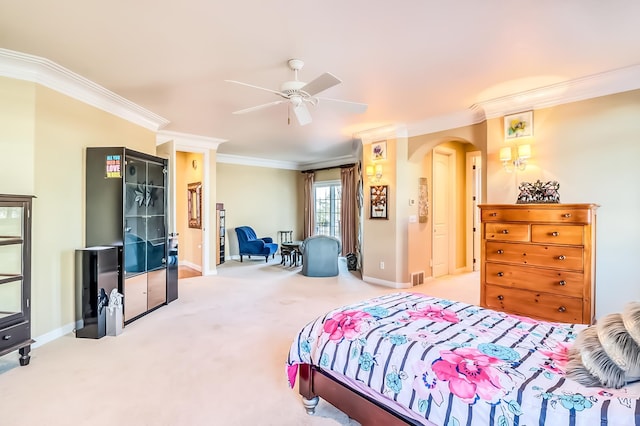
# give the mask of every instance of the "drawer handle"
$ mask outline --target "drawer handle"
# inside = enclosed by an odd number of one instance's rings
[[[509,230],[507,229],[505,229],[503,230],[502,231],[503,234],[508,234],[509,232]]]
[[[555,231],[550,234],[554,237],[558,237],[559,236],[559,232]]]
[[[504,275],[504,273],[502,272],[498,272],[497,275],[499,277],[503,277]]]
[[[10,340],[12,336],[10,335],[4,335],[3,338],[3,340],[8,341],[6,340]]]
[[[564,286],[566,285],[566,281],[565,280],[561,280],[560,282],[559,280],[559,284],[560,286]]]
[[[569,218],[571,217],[571,213],[566,213],[564,214],[563,215],[564,218]]]
[[[567,309],[563,306],[561,306],[558,308],[558,312],[565,312],[566,310]]]
[[[495,217],[497,216],[497,213],[496,212],[492,212],[491,214],[490,212],[490,216]]]
[[[505,298],[501,295],[498,295],[497,298],[497,299],[501,301]]]
[[[497,254],[502,254],[505,252],[501,249],[498,249],[497,252]]]
[[[564,260],[567,258],[563,255],[559,255],[561,256],[558,256],[558,260]]]

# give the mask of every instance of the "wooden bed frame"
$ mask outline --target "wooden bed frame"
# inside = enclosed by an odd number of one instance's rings
[[[299,364],[299,392],[303,398],[303,403],[308,414],[314,413],[320,397],[363,425],[384,426],[394,426],[421,425],[414,420],[407,418],[376,402],[367,396],[339,382],[316,367],[309,364]]]

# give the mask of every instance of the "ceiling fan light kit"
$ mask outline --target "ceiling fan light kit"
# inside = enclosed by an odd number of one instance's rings
[[[312,119],[307,104],[315,106],[319,103],[319,100],[325,100],[343,103],[351,111],[357,113],[361,113],[365,112],[367,108],[366,104],[345,101],[334,99],[316,97],[315,95],[336,85],[341,83],[342,81],[330,73],[325,73],[308,83],[298,80],[298,72],[304,67],[304,62],[299,59],[289,59],[287,63],[289,67],[294,73],[294,80],[284,82],[278,91],[234,80],[225,80],[225,81],[242,85],[273,93],[283,98],[285,100],[279,100],[233,112],[233,114],[244,114],[283,103],[288,102],[292,108],[300,126],[311,123]]]

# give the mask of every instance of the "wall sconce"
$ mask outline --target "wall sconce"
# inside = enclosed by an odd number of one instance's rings
[[[515,169],[522,171],[526,170],[527,161],[531,156],[530,144],[517,146],[511,147],[508,146],[501,148],[499,154],[503,167],[509,174]],[[512,151],[516,153],[516,155],[512,155]]]
[[[366,166],[366,174],[369,179],[378,182],[381,180],[383,174],[382,171],[382,166],[381,164],[377,164],[375,165],[370,165]]]

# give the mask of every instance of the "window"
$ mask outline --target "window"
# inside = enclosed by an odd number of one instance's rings
[[[339,181],[326,181],[314,183],[315,217],[315,230],[314,234],[327,235],[340,238],[341,185]]]

